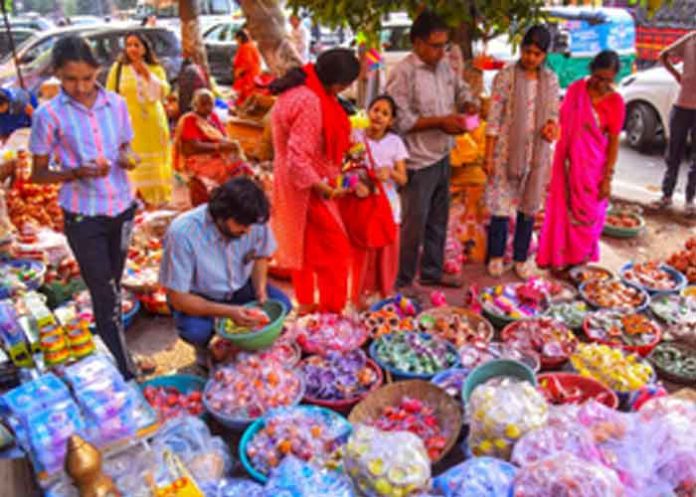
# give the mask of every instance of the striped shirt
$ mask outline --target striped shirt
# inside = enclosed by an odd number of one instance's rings
[[[206,203],[177,217],[170,226],[164,240],[164,251],[161,263],[159,280],[161,285],[169,290],[200,295],[212,300],[223,301],[230,301],[234,292],[245,286],[251,276],[255,258],[269,258],[276,251],[276,241],[268,224],[258,224],[252,225],[250,232],[237,239],[228,239],[221,234],[210,215]]]
[[[95,102],[91,108],[87,108],[63,92],[40,107],[34,114],[29,149],[32,154],[56,156],[63,170],[74,169],[103,157],[110,163],[109,174],[101,178],[88,178],[64,182],[59,193],[59,204],[67,211],[88,216],[105,215],[111,217],[116,217],[131,206],[134,201],[132,189],[125,170],[117,164],[120,146],[133,140],[133,131],[125,101],[117,94],[100,88]]]

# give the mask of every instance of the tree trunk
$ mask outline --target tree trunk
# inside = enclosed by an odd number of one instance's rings
[[[460,47],[463,59],[463,78],[469,84],[474,95],[479,95],[484,91],[483,80],[483,73],[473,65],[473,51],[471,25],[463,21],[457,29],[453,29],[451,34],[452,42],[457,44]]]
[[[277,76],[283,76],[290,68],[302,66],[302,60],[286,34],[285,27],[285,21],[279,0],[238,0],[247,20],[247,25],[252,38],[256,41],[260,52],[270,70]]]
[[[199,13],[198,4],[197,0],[179,0],[179,12],[181,23],[182,47],[184,53],[190,56],[193,62],[201,66],[205,70],[207,74],[210,74],[206,52],[198,17]]]

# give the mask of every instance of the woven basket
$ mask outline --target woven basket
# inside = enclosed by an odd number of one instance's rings
[[[386,385],[370,394],[352,409],[349,420],[352,425],[361,424],[367,424],[371,421],[379,418],[385,407],[398,405],[405,396],[417,399],[434,408],[443,435],[447,440],[444,450],[437,459],[432,461],[434,465],[447,455],[456,443],[462,426],[462,414],[459,404],[441,389],[426,381],[420,380],[409,380]]]

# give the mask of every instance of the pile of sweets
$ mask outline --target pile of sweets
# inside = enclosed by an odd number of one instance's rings
[[[314,461],[321,465],[328,462],[336,450],[347,441],[351,428],[346,420],[333,412],[311,407],[301,407],[297,408],[283,408],[274,410],[264,417],[264,425],[251,439],[245,450],[253,467],[262,474],[267,475],[287,456],[292,455],[304,461]]]
[[[519,381],[512,378],[504,377],[493,379],[476,387],[472,393],[467,410],[470,420],[470,428],[468,443],[471,452],[477,456],[492,456],[507,460],[515,444],[524,434],[541,427],[546,423],[549,407],[543,395],[531,384],[525,381]]]
[[[344,463],[345,471],[350,477],[358,490],[366,497],[403,497],[426,488],[431,475],[430,460],[421,439],[410,432],[384,432],[372,427],[357,425],[345,448]]]
[[[654,373],[651,367],[634,355],[602,344],[579,344],[577,350],[570,358],[570,362],[573,367],[580,375],[596,379],[613,390],[620,392],[628,392],[638,390],[652,380]]]
[[[298,403],[304,393],[304,386],[299,373],[271,360],[262,361],[255,356],[247,360],[220,368],[213,374],[206,387],[204,395],[204,402],[207,408],[217,415],[242,420],[251,420],[261,416],[272,408],[287,406]]]

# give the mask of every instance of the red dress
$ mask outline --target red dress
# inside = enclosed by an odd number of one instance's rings
[[[347,299],[347,288],[351,249],[336,203],[322,198],[312,192],[312,185],[321,181],[333,179],[340,173],[340,166],[330,163],[324,151],[321,104],[318,96],[304,85],[284,92],[274,104],[272,119],[273,138],[275,155],[274,168],[273,204],[271,222],[279,247],[276,257],[279,266],[293,271],[293,284],[298,304],[309,306],[315,303],[315,277],[319,293],[319,311],[342,312]]]

